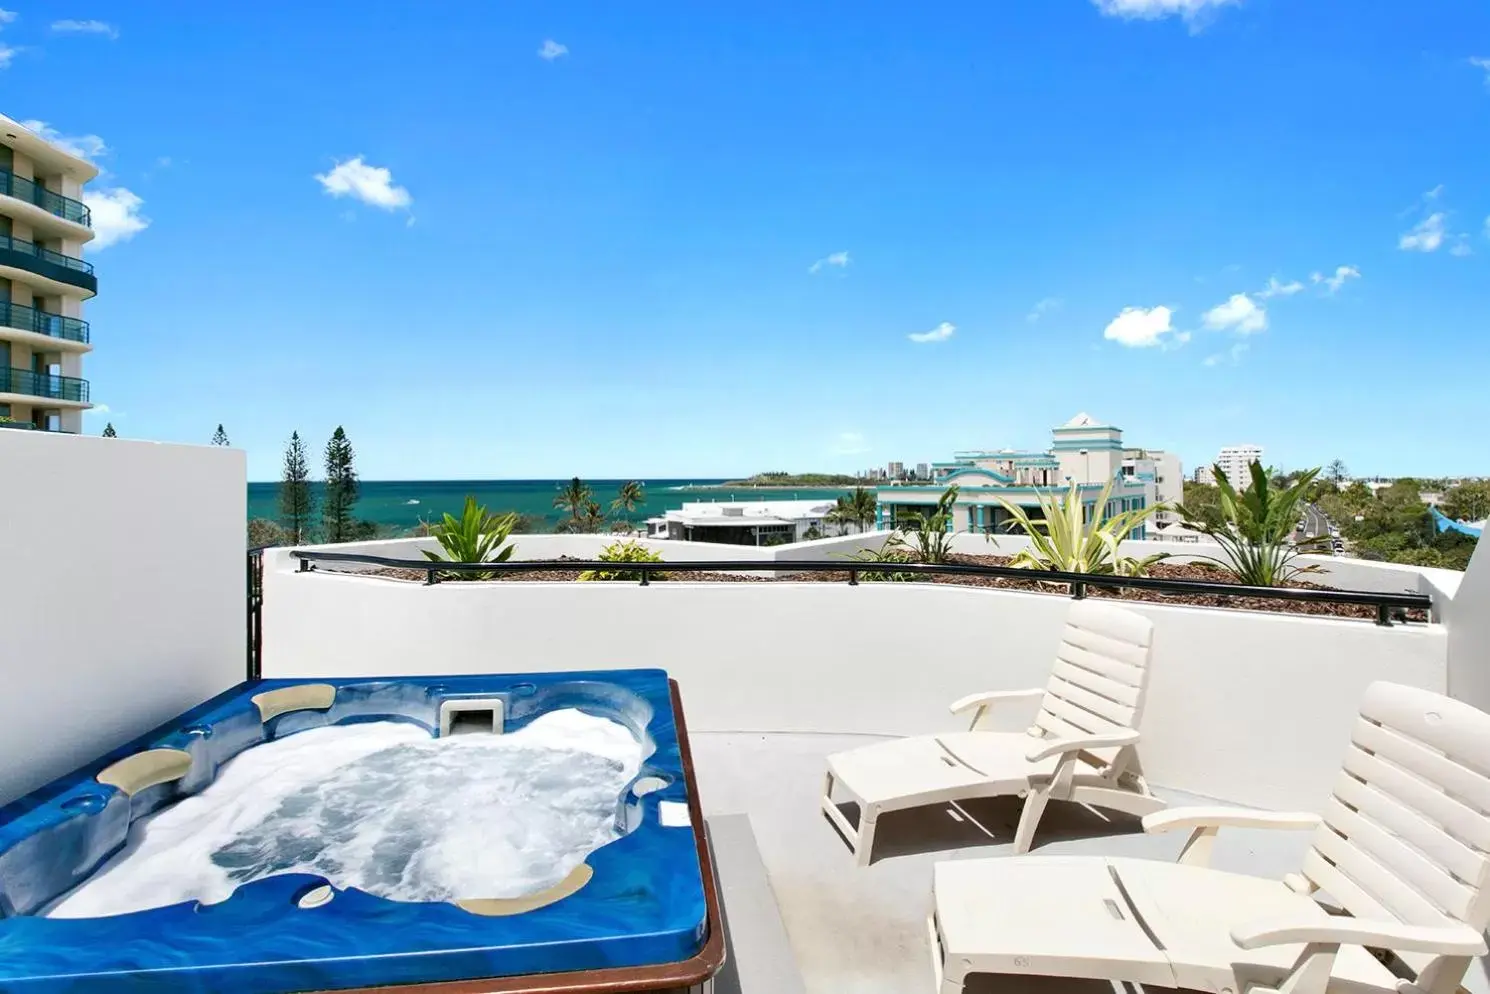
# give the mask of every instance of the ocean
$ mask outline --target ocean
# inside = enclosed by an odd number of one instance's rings
[[[459,514],[468,493],[494,513],[517,512],[532,519],[534,531],[552,531],[564,513],[553,506],[553,499],[569,480],[488,480],[480,481],[361,481],[354,516],[375,523],[387,534],[403,533],[424,520],[438,520],[445,513]],[[637,522],[692,501],[834,499],[848,491],[840,488],[718,488],[719,480],[658,480],[642,481],[646,499],[629,517]],[[279,520],[278,483],[250,483],[247,496],[249,519],[261,518]],[[596,500],[607,510],[624,480],[587,480]],[[319,514],[322,484],[312,483]]]

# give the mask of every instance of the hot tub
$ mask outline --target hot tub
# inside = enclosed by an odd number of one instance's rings
[[[243,994],[360,989],[419,984],[418,991],[663,991],[705,985],[723,961],[722,926],[676,687],[660,669],[597,672],[309,681],[262,680],[239,686],[193,709],[155,731],[0,810],[0,990],[17,994],[229,990]],[[524,894],[455,893],[442,900],[394,900],[314,873],[276,872],[237,884],[216,900],[193,899],[95,917],[56,917],[62,907],[102,881],[146,833],[150,817],[187,819],[222,772],[222,788],[233,782],[225,764],[256,746],[282,750],[370,722],[401,722],[417,738],[518,733],[537,720],[575,714],[607,719],[627,728],[639,747],[634,777],[626,766],[608,840],[552,885]],[[455,860],[483,858],[480,839],[455,851]],[[256,852],[253,859],[280,859],[282,854]]]

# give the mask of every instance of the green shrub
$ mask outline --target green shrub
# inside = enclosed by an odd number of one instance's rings
[[[612,543],[604,548],[596,557],[599,561],[611,563],[659,563],[664,561],[662,554],[649,549],[637,540],[625,540]],[[614,580],[638,582],[643,578],[642,570],[586,570],[577,578],[581,581],[609,581]],[[651,572],[648,580],[666,580],[666,574],[661,572]]]
[[[247,524],[247,548],[256,548],[282,545],[287,544],[287,536],[283,529],[274,521],[260,518],[250,520]]]
[[[1187,526],[1208,535],[1220,545],[1225,559],[1210,557],[1242,584],[1280,587],[1300,574],[1321,572],[1320,566],[1296,566],[1293,561],[1301,554],[1328,549],[1329,536],[1314,536],[1292,541],[1292,532],[1303,511],[1311,484],[1319,472],[1318,468],[1302,473],[1292,487],[1275,488],[1262,466],[1255,461],[1249,465],[1250,485],[1238,492],[1218,465],[1213,468],[1220,502],[1214,515],[1199,513],[1182,505],[1177,508]]]
[[[851,560],[860,571],[858,577],[861,582],[916,582],[923,579],[922,575],[914,572],[885,569],[866,570],[864,566],[891,566],[915,561],[915,555],[903,541],[898,541],[898,532],[886,539],[879,549],[863,549],[853,554],[842,554],[846,559]]]
[[[429,524],[429,533],[439,544],[444,554],[426,550],[424,554],[430,561],[469,563],[505,562],[512,556],[516,546],[506,542],[517,520],[513,514],[498,518],[489,514],[484,506],[477,504],[473,496],[467,495],[460,519],[446,513],[442,521]],[[490,580],[494,572],[450,572],[442,573],[442,578],[461,580]]]
[[[1030,539],[1030,546],[1013,557],[1008,565],[1017,568],[1064,572],[1135,576],[1143,575],[1151,565],[1168,557],[1164,552],[1139,559],[1119,555],[1119,546],[1134,530],[1168,505],[1160,503],[1142,509],[1126,511],[1104,519],[1103,512],[1108,502],[1112,484],[1110,480],[1094,503],[1091,520],[1085,522],[1079,483],[1073,480],[1064,499],[1053,493],[1037,493],[1043,519],[1031,519],[1024,508],[1003,498],[998,499],[1012,517],[1014,525]]]

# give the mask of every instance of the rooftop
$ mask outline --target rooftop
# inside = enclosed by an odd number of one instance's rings
[[[926,927],[933,863],[1009,855],[1019,798],[934,805],[882,818],[871,864],[862,868],[818,807],[828,755],[859,745],[960,729],[947,704],[969,693],[1039,687],[1047,683],[1072,599],[1067,593],[920,583],[437,583],[301,569],[287,548],[264,553],[261,584],[245,590],[243,457],[230,449],[0,431],[0,462],[35,483],[35,498],[60,519],[87,519],[87,530],[15,530],[0,536],[9,568],[0,572],[0,599],[12,612],[7,635],[8,691],[0,698],[1,804],[243,680],[256,659],[264,676],[293,679],[661,666],[678,682],[691,735],[703,811],[712,828],[733,947],[732,989],[754,994],[934,991]],[[1351,561],[1329,562],[1327,583],[1355,591],[1424,594],[1432,600],[1432,621],[1382,626],[1372,621],[1142,602],[1123,603],[1154,625],[1152,669],[1137,747],[1145,779],[1169,806],[1202,803],[1318,812],[1325,805],[1367,684],[1384,679],[1490,708],[1484,648],[1490,644],[1490,553],[1480,550],[1467,573]],[[1103,854],[1174,860],[1183,838],[1142,834],[1135,819],[1101,809],[1054,801],[1035,839],[1035,855]],[[737,554],[765,572],[789,572],[797,560],[824,561],[883,541],[876,532],[764,550],[661,542],[654,546],[679,565]],[[1223,830],[1216,844],[1214,866],[1275,879],[1299,867],[1307,836],[1291,831]],[[591,560],[610,535],[517,536],[519,558]],[[419,558],[422,539],[341,546],[384,557]],[[1477,959],[1464,982],[1470,992],[1490,993],[1486,964]],[[1027,728],[1033,709],[997,714],[1000,730]],[[1017,978],[987,989],[1031,990]],[[53,623],[63,602],[71,623]]]

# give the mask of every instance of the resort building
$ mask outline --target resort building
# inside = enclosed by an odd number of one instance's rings
[[[911,513],[925,513],[952,483],[960,487],[951,531],[1003,532],[1011,517],[1002,499],[1037,513],[1041,493],[1063,493],[1073,481],[1079,484],[1089,520],[1096,500],[1110,480],[1112,487],[1103,517],[1181,498],[1184,471],[1177,455],[1160,450],[1124,447],[1121,430],[1082,413],[1052,430],[1052,444],[1048,450],[976,450],[955,453],[951,461],[931,464],[933,485],[878,489],[881,527],[893,527]],[[1172,523],[1173,514],[1156,515],[1155,525]],[[1141,527],[1132,537],[1144,538],[1145,529]]]
[[[83,244],[93,238],[89,208],[81,202],[82,186],[98,175],[95,166],[49,143],[0,114],[0,426],[78,433],[83,410],[89,407],[89,383],[81,377],[82,355],[90,350],[89,326],[82,318],[83,302],[95,295],[97,285],[92,266],[81,258]]]
[[[854,526],[838,524],[827,520],[837,502],[829,500],[782,500],[776,501],[722,502],[690,502],[646,520],[648,538],[738,545],[769,546],[846,534],[857,530]]]
[[[1215,485],[1215,476],[1213,466],[1204,464],[1196,467],[1193,478],[1195,483],[1206,485]]]

